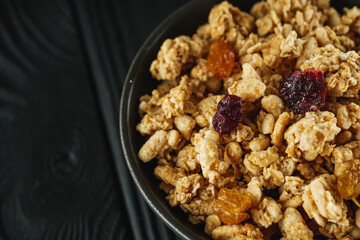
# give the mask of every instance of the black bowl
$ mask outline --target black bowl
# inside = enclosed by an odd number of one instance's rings
[[[136,184],[146,201],[155,213],[160,216],[169,227],[178,234],[185,239],[211,239],[204,232],[204,225],[194,226],[187,219],[187,215],[179,208],[171,208],[165,198],[166,195],[159,188],[160,181],[155,178],[153,174],[153,170],[156,165],[156,159],[146,164],[140,161],[137,156],[138,151],[144,143],[144,138],[135,129],[136,125],[140,120],[138,113],[139,97],[145,94],[150,94],[153,89],[159,84],[159,81],[153,79],[149,71],[151,62],[155,59],[158,52],[163,41],[168,38],[173,38],[182,34],[191,35],[196,31],[197,27],[207,22],[207,18],[210,10],[214,5],[220,2],[215,0],[195,0],[185,5],[172,14],[161,23],[152,33],[145,42],[138,52],[128,72],[123,88],[120,106],[120,131],[122,146],[126,161],[132,176]],[[350,7],[355,5],[360,6],[360,2],[356,0],[333,0],[332,5],[340,11],[345,6]],[[249,0],[245,1],[231,1],[234,5],[239,7],[243,11],[249,11],[251,7],[258,0]]]

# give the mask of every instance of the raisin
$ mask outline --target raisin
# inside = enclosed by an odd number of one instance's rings
[[[321,71],[317,71],[313,68],[310,68],[303,71],[297,71],[282,80],[278,89],[279,93],[285,104],[288,109],[296,114],[301,114],[312,111],[316,111],[320,108],[325,104],[326,88],[326,83],[323,75]]]
[[[231,73],[235,62],[235,55],[233,51],[229,45],[222,41],[218,40],[215,40],[210,46],[209,53],[207,59],[208,63],[208,67],[209,69],[214,75],[222,78],[230,76]]]
[[[359,166],[357,161],[356,160],[352,160],[347,162],[341,163],[337,163],[335,164],[335,168],[339,168],[339,164],[342,169],[341,173],[338,177],[337,181],[337,185],[340,196],[345,199],[348,200],[352,199],[357,204],[356,198],[360,195],[360,166]]]
[[[227,95],[218,103],[217,107],[217,111],[213,119],[212,123],[215,130],[221,134],[226,134],[231,132],[239,123],[242,119],[243,113],[242,115],[242,110],[241,106],[242,104],[242,100],[240,97],[233,95]]]
[[[338,188],[340,194],[344,199],[349,200],[353,198],[353,197],[357,197],[360,193],[360,180],[357,175],[357,174],[351,171],[347,171],[347,173],[339,177],[337,182]]]
[[[238,224],[248,219],[249,218],[249,214],[245,212],[250,208],[252,203],[251,199],[247,194],[241,193],[236,189],[231,189],[221,188],[217,199],[214,204],[213,209],[215,214],[219,216],[220,220],[225,224]]]

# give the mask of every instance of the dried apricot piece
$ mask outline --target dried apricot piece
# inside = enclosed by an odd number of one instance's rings
[[[232,49],[229,45],[224,42],[219,40],[214,40],[210,46],[209,53],[207,59],[208,63],[208,67],[209,69],[214,75],[222,78],[230,76],[231,73],[235,62],[235,55]]]
[[[218,197],[214,204],[213,209],[215,214],[219,216],[220,220],[225,224],[229,224],[230,225],[234,224],[238,224],[248,219],[250,214],[244,212],[250,209],[252,202],[251,198],[247,195],[243,193],[240,193],[237,189],[233,189],[221,188],[219,192]]]

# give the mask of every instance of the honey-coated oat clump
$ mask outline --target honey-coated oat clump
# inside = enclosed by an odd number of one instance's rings
[[[207,22],[203,23],[192,36],[181,35],[164,41],[150,67],[151,75],[160,82],[151,94],[140,97],[139,108],[140,121],[135,129],[144,137],[144,145],[139,149],[138,157],[142,162],[157,161],[154,172],[170,206],[179,208],[188,214],[190,222],[194,224],[204,223],[204,232],[215,240],[244,240],[271,239],[294,240],[327,239],[355,240],[360,238],[360,60],[360,11],[358,7],[346,8],[341,12],[331,6],[330,0],[263,0],[255,3],[249,13],[243,11],[240,3],[224,1],[214,6],[209,13]]]

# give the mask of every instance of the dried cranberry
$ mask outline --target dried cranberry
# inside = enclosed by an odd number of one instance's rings
[[[296,114],[301,114],[312,111],[316,111],[320,108],[325,104],[326,88],[326,83],[323,75],[321,71],[317,71],[313,68],[310,68],[303,71],[297,71],[282,80],[278,89],[280,95],[288,109]]]
[[[235,121],[236,121],[240,122],[242,118],[242,108],[241,110],[242,99],[239,97],[235,95],[227,95],[218,103],[217,108],[217,112],[219,112],[222,114],[227,116]]]
[[[218,112],[217,111],[213,119],[213,125],[216,131],[220,133],[221,134],[225,134],[229,133],[236,127],[238,123],[232,119]]]
[[[213,125],[216,131],[220,133],[221,134],[226,134],[231,132],[238,125],[242,118],[242,111],[241,106],[242,100],[240,97],[233,95],[227,95],[218,103],[217,107],[217,111],[213,119]]]

